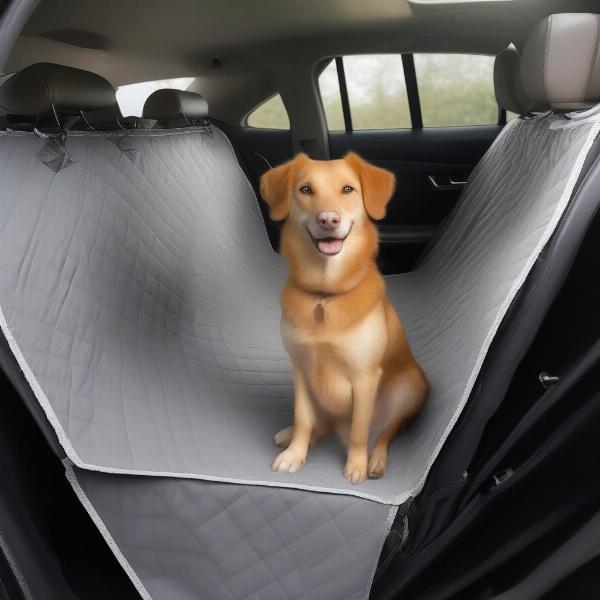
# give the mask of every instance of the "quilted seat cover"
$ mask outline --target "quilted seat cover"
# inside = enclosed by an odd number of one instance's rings
[[[286,267],[270,247],[252,189],[241,172],[227,138],[215,127],[118,133],[70,132],[65,141],[20,132],[0,134],[0,324],[13,352],[66,452],[68,478],[144,598],[359,598],[367,595],[378,555],[398,505],[419,492],[430,468],[463,408],[500,322],[564,211],[599,126],[594,119],[570,123],[560,116],[510,122],[472,175],[450,223],[423,266],[413,273],[387,278],[388,295],[397,308],[414,351],[433,385],[426,411],[392,444],[389,471],[384,478],[353,486],[343,476],[344,449],[332,438],[312,448],[307,465],[297,474],[273,473],[269,468],[276,451],[270,438],[292,420],[291,366],[280,341],[278,295]]]

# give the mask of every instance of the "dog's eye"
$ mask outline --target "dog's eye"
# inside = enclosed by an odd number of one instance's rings
[[[313,191],[310,185],[305,185],[300,188],[301,193],[306,194],[312,194]]]
[[[342,191],[344,194],[348,194],[354,191],[354,189],[353,187],[349,185],[345,185],[342,190]]]

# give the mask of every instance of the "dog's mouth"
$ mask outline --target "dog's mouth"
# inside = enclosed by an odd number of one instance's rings
[[[314,240],[317,248],[321,253],[330,256],[337,254],[342,250],[344,239],[336,238],[323,238],[325,239]]]
[[[321,238],[315,238],[307,228],[307,231],[318,251],[322,254],[328,256],[333,256],[341,252],[344,242],[350,233],[352,228],[352,224],[345,236],[341,237],[334,236]]]

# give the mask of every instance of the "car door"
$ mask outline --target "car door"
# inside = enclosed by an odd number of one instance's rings
[[[499,111],[493,92],[493,57],[476,55],[409,54],[358,55],[332,58],[319,74],[318,82],[329,132],[330,158],[339,158],[351,150],[366,159],[395,173],[397,180],[397,187],[384,220],[379,223],[381,242],[379,258],[380,268],[386,273],[404,272],[412,269],[438,226],[454,207],[471,172],[497,135],[506,119],[504,111]]]

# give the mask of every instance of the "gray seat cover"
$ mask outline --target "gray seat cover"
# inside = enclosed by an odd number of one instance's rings
[[[139,591],[143,598],[175,600],[219,600],[245,598],[272,600],[291,598],[319,600],[362,600],[367,598],[382,546],[397,511],[386,505],[350,496],[259,486],[235,485],[180,479],[132,476],[117,476],[75,469],[67,468],[68,476],[80,498]]]
[[[572,122],[562,117],[548,116],[509,123],[472,175],[451,222],[423,265],[414,273],[387,278],[388,294],[398,309],[414,351],[433,384],[429,402],[422,416],[393,443],[387,476],[353,487],[342,475],[344,448],[333,438],[312,448],[307,465],[298,474],[274,474],[269,468],[276,451],[270,440],[277,429],[291,422],[292,394],[290,365],[280,342],[278,292],[286,273],[281,259],[271,251],[252,189],[243,176],[227,139],[216,127],[172,131],[144,130],[120,134],[70,132],[65,145],[22,132],[0,135],[0,325],[67,455],[70,481],[144,596],[176,598],[280,598],[282,591],[268,586],[246,595],[232,571],[219,571],[219,594],[210,595],[216,583],[180,559],[192,551],[173,523],[210,523],[193,540],[203,561],[258,562],[279,584],[289,573],[305,587],[282,587],[290,597],[341,598],[366,596],[378,553],[398,504],[420,491],[430,467],[465,404],[497,328],[563,212],[599,126],[594,118]],[[341,512],[350,516],[339,529],[355,533],[328,549],[328,539],[301,541],[311,527],[292,529],[309,514],[336,520]],[[260,537],[261,503],[287,501],[289,509],[281,516],[275,538]],[[331,585],[331,577],[341,580],[336,553],[347,552],[347,566],[364,584],[350,589]],[[293,543],[307,543],[321,560],[317,571],[288,549]],[[248,524],[244,523],[231,494],[249,501]],[[246,552],[234,558],[224,549],[237,547],[247,535]],[[287,566],[267,566],[270,556],[289,558]],[[153,518],[157,528],[149,535],[138,523]],[[254,487],[224,486],[210,481],[247,484]],[[281,486],[298,490],[271,490],[256,486]],[[231,543],[223,547],[215,542],[222,537]]]

